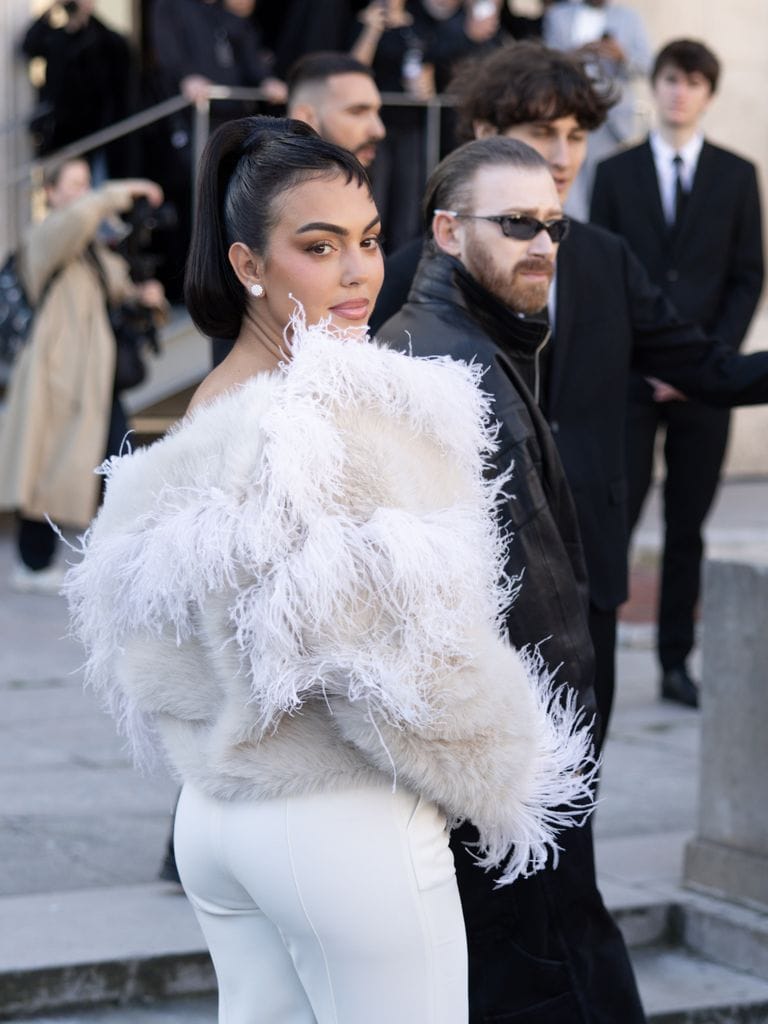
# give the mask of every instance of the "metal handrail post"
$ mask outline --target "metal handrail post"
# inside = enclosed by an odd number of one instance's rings
[[[441,119],[442,107],[439,101],[431,98],[427,103],[425,108],[426,116],[425,147],[426,165],[426,174],[429,175],[439,162],[440,158],[441,134]]]
[[[198,177],[201,158],[210,133],[210,98],[203,98],[195,102],[193,115],[192,138],[192,164],[191,168],[192,184],[192,215],[194,220],[196,210]]]
[[[129,117],[109,127],[84,137],[76,142],[68,145],[43,158],[39,158],[18,168],[2,184],[7,186],[27,182],[37,167],[45,170],[67,160],[77,158],[90,151],[105,145],[135,131],[148,126],[163,118],[189,106],[189,101],[181,96],[175,96]]]

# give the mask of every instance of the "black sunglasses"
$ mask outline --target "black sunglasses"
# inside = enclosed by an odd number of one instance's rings
[[[514,214],[502,215],[471,215],[448,210],[435,210],[434,213],[444,213],[458,218],[487,220],[500,225],[503,236],[523,241],[533,240],[542,230],[548,234],[553,243],[560,243],[566,236],[569,230],[570,222],[568,218],[564,217],[547,221],[542,221],[531,216]]]

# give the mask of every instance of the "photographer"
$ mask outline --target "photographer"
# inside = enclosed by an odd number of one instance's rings
[[[123,36],[109,28],[93,14],[94,0],[57,0],[28,29],[21,45],[22,52],[28,59],[43,58],[46,64],[45,79],[39,90],[38,103],[30,122],[36,155],[43,156],[117,122],[130,114],[135,83],[134,63],[128,43]],[[100,162],[99,175],[102,179],[119,167],[123,174],[131,157],[131,143],[121,140],[106,148],[106,168],[99,150],[90,160],[92,168]]]
[[[15,363],[9,385],[4,417],[0,429],[0,508],[17,510],[19,562],[13,570],[12,585],[19,590],[56,593],[61,575],[54,563],[57,537],[45,517],[59,524],[83,528],[90,522],[99,500],[100,480],[93,472],[105,457],[118,451],[127,428],[115,384],[117,345],[108,310],[125,302],[160,312],[166,307],[162,286],[152,279],[136,285],[131,279],[127,262],[96,240],[102,221],[131,208],[135,200],[145,199],[153,207],[159,207],[164,196],[154,182],[133,179],[109,182],[94,191],[87,162],[73,159],[60,165],[47,179],[46,192],[50,213],[43,221],[30,227],[19,252],[20,272],[33,305],[44,292],[44,299],[36,312],[30,339]]]

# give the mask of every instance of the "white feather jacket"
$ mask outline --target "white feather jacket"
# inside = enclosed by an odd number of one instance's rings
[[[590,806],[592,778],[589,731],[565,690],[553,695],[550,679],[500,638],[501,614],[511,596],[503,582],[504,547],[492,511],[501,481],[487,481],[483,469],[494,442],[487,397],[478,389],[479,369],[452,361],[415,359],[369,342],[334,336],[320,326],[297,330],[292,361],[200,407],[160,442],[108,462],[105,503],[83,541],[83,559],[70,570],[67,586],[75,631],[88,649],[87,677],[106,697],[142,761],[158,735],[174,773],[215,797],[261,799],[389,778],[439,803],[450,820],[471,819],[481,834],[480,863],[501,867],[504,883],[543,866],[560,829],[581,821]]]

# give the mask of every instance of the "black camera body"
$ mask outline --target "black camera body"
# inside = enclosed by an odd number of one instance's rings
[[[136,200],[131,210],[122,216],[131,231],[118,246],[118,250],[128,263],[132,278],[138,282],[148,280],[156,276],[157,268],[162,259],[150,252],[154,232],[158,231],[162,232],[172,230],[177,226],[178,218],[175,206],[168,201],[157,207],[153,207],[145,197]]]

